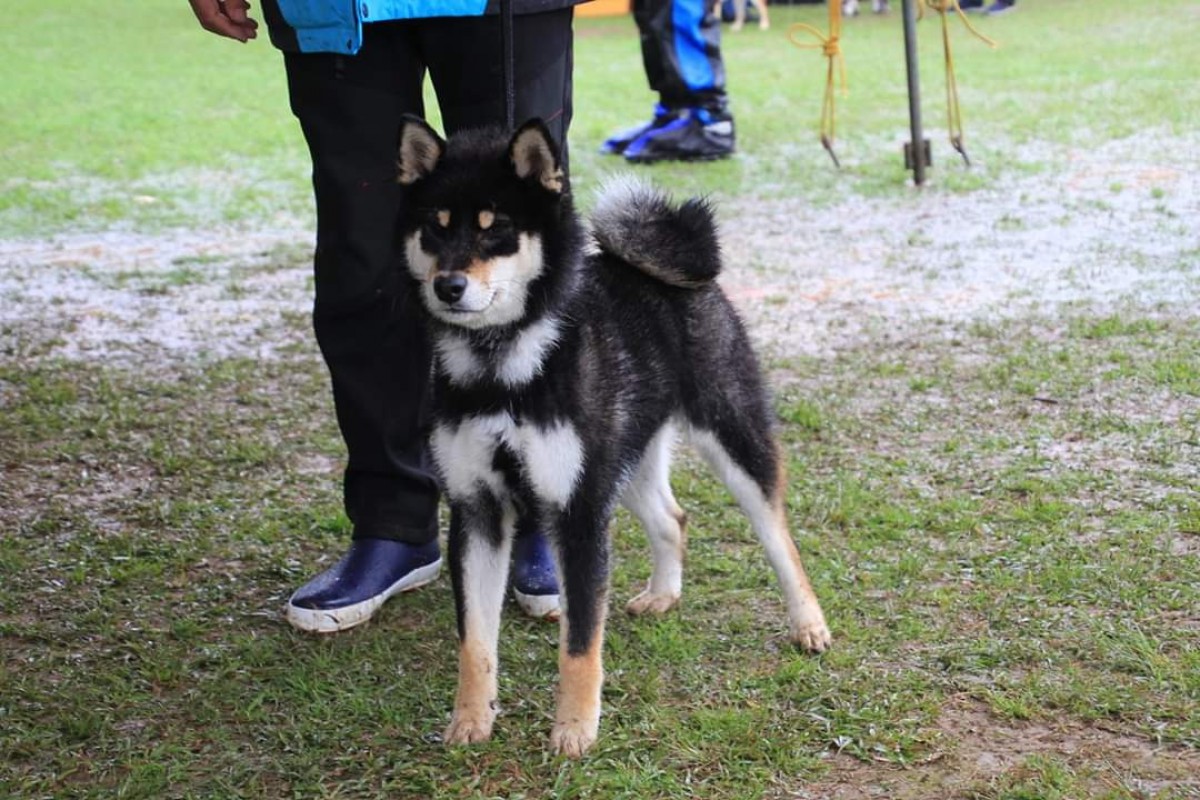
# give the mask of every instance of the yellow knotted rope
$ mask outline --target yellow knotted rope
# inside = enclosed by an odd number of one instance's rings
[[[841,20],[841,0],[828,0],[829,16],[829,30],[828,34],[822,32],[815,27],[805,23],[795,23],[788,29],[788,39],[797,47],[807,49],[821,49],[824,56],[829,58],[820,127],[820,141],[829,154],[836,167],[840,168],[840,163],[833,148],[836,131],[836,113],[834,96],[835,76],[835,62],[843,94],[847,93],[847,84],[844,58],[840,46]],[[797,34],[803,34],[814,38],[816,42],[803,42],[796,39]]]
[[[974,28],[957,0],[918,0],[919,8],[918,19],[923,19],[926,6],[938,12],[941,18],[946,76],[947,107],[949,135],[952,146],[962,157],[966,165],[970,167],[970,160],[965,150],[963,130],[949,29],[947,12],[956,13],[970,32],[990,47],[998,47],[997,43]]]

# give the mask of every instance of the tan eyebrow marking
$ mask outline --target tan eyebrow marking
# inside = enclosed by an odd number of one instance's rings
[[[437,211],[436,218],[440,227],[445,228],[449,227],[451,216],[450,211],[445,209]]]
[[[487,230],[494,224],[495,218],[495,214],[490,210],[480,210],[478,217],[478,225],[481,230]]]

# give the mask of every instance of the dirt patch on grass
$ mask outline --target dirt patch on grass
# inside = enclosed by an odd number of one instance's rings
[[[1200,202],[1200,162],[1188,155],[1189,168],[1180,167],[1181,138],[1157,135],[1111,142],[1099,148],[1048,148],[1039,155],[1048,163],[1044,173],[1003,176],[988,188],[958,197],[933,187],[897,197],[849,199],[831,208],[816,210],[790,199],[722,209],[729,218],[723,231],[728,285],[763,345],[782,354],[826,355],[872,341],[901,342],[919,323],[942,322],[947,337],[964,324],[1053,313],[1065,306],[1103,311],[1131,304],[1169,315],[1183,308],[1200,282],[1200,238],[1186,222]]]
[[[839,800],[942,798],[985,798],[995,796],[1002,788],[1016,785],[1041,786],[1048,782],[1067,783],[1081,795],[1069,793],[1064,796],[1096,796],[1109,792],[1121,797],[1200,796],[1200,754],[1188,750],[1161,747],[1143,739],[1067,720],[1053,722],[1004,720],[992,714],[982,702],[959,696],[948,702],[935,726],[943,744],[936,752],[917,765],[899,766],[886,763],[867,763],[843,754],[831,755],[829,773],[820,780],[779,797]],[[1065,776],[1045,774],[1055,770],[1054,763],[1070,764]],[[1045,796],[1035,793],[1022,796]]]
[[[312,234],[298,228],[256,231],[172,231],[157,236],[113,233],[60,236],[44,241],[0,241],[0,350],[22,358],[57,357],[141,367],[183,359],[209,360],[235,356],[276,357],[282,349],[306,339],[307,316],[310,305],[308,250]]]
[[[1164,748],[1142,739],[1116,732],[1067,720],[1045,722],[1003,720],[990,713],[982,703],[959,697],[949,703],[938,722],[938,727],[950,749],[948,760],[963,782],[978,782],[1021,767],[1033,755],[1061,758],[1081,767],[1090,766],[1101,773],[1109,773],[1116,785],[1122,785],[1127,774],[1137,774],[1139,786],[1124,787],[1139,792],[1147,783],[1156,782],[1162,786],[1200,788],[1200,753]]]

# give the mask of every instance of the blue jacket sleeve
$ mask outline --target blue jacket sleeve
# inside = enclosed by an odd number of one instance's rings
[[[436,17],[476,16],[488,12],[489,0],[263,0],[263,12],[274,44],[282,50],[305,52],[332,52],[350,54],[357,52],[362,43],[362,25],[369,22]],[[573,4],[574,0],[567,0],[552,4],[561,7]],[[514,0],[514,10],[520,14],[520,0]]]

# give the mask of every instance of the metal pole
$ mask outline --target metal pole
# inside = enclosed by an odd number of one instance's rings
[[[920,107],[919,67],[917,55],[916,18],[913,0],[902,0],[902,11],[905,43],[911,138],[910,144],[906,149],[906,166],[913,168],[915,185],[922,186],[925,180],[925,169],[929,161],[929,151],[923,136]]]

